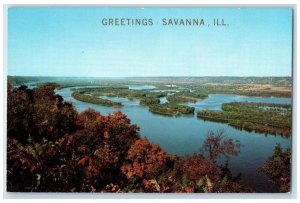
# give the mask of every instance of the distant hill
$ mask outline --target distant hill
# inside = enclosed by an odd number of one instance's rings
[[[47,82],[55,82],[68,81],[72,80],[74,81],[89,82],[105,80],[107,81],[112,80],[128,80],[132,82],[148,82],[163,83],[194,83],[206,85],[209,84],[227,84],[231,85],[238,84],[271,84],[277,86],[292,86],[292,77],[244,77],[222,76],[218,76],[214,77],[210,76],[202,77],[186,77],[188,76],[180,77],[122,77],[124,78],[116,77],[53,77],[21,76],[8,76],[8,81],[12,84],[17,84],[15,85],[22,84],[32,82],[40,83]]]
[[[292,78],[290,77],[240,77],[224,76],[214,77],[208,76],[206,77],[134,77],[128,78],[129,80],[137,82],[147,81],[148,82],[177,83],[193,83],[210,84],[214,83],[221,84],[263,84],[284,85],[291,86],[292,84]]]

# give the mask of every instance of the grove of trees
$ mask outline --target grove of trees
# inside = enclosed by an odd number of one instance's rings
[[[263,133],[268,133],[276,135],[281,135],[286,137],[290,137],[292,133],[291,128],[292,120],[292,116],[291,105],[287,104],[260,103],[248,102],[232,102],[222,104],[222,111],[212,110],[204,110],[197,112],[197,117],[202,119],[215,121],[227,123],[233,127],[243,129],[249,131],[253,131]]]

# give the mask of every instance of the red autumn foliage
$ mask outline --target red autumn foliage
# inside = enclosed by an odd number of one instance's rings
[[[78,165],[79,164],[86,166],[84,165],[89,165],[90,161],[91,163],[91,158],[87,156],[84,157],[78,161]]]
[[[263,166],[261,166],[258,170],[259,172],[267,174],[270,182],[274,185],[279,187],[279,191],[282,192],[289,192],[291,187],[291,150],[288,148],[284,150],[283,150],[279,144],[277,144],[274,149],[274,152],[272,156],[267,159]]]
[[[10,137],[15,139],[24,144],[25,143],[27,142],[28,136],[31,133],[33,124],[32,111],[33,113],[33,91],[26,88],[28,87],[24,86],[21,86],[17,89],[11,89],[11,85],[8,85],[7,104],[7,110],[8,108],[7,115],[7,132]]]
[[[70,133],[75,131],[75,123],[77,115],[76,111],[70,103],[64,102],[62,96],[54,94],[54,90],[58,85],[51,83],[42,85],[38,88],[33,90],[34,99],[33,106],[33,112],[32,119],[33,117],[34,130],[33,135],[39,135],[37,136],[33,136],[33,140],[40,141],[41,139],[52,140],[63,137],[65,134]]]
[[[128,179],[132,179],[134,177],[145,178],[150,179],[155,177],[161,172],[164,167],[165,161],[167,155],[158,145],[149,143],[149,142],[146,137],[138,140],[133,144],[129,150],[126,158],[127,162],[126,164],[122,166],[121,171],[126,175]]]
[[[213,178],[216,176],[218,168],[216,164],[213,161],[205,159],[201,154],[200,155],[196,155],[188,157],[184,160],[184,167],[183,165],[184,170],[187,174],[189,179],[196,182],[201,178],[206,175],[209,175],[209,177]]]
[[[151,143],[145,138],[141,139],[139,135],[139,127],[131,124],[130,119],[120,111],[104,116],[92,109],[88,109],[81,113],[77,113],[72,104],[63,101],[61,97],[54,92],[56,84],[48,84],[32,90],[24,86],[14,89],[8,88],[8,103],[7,186],[7,191],[63,192],[205,192],[202,188],[197,186],[197,181],[204,176],[213,181],[221,181],[223,176],[220,172],[220,168],[214,160],[223,155],[237,155],[239,145],[231,140],[226,140],[213,134],[208,137],[204,144],[202,153],[186,158],[182,157],[170,156],[157,145]],[[241,190],[238,183],[230,179],[225,185],[234,185],[235,190]],[[221,186],[216,191],[227,192],[226,187]]]
[[[190,193],[194,192],[194,188],[190,186],[186,186],[188,187],[185,187],[185,192]]]
[[[40,172],[44,163],[43,161],[38,159],[38,155],[34,151],[33,147],[29,146],[24,146],[16,140],[8,138],[7,145],[8,150],[7,153],[7,164],[8,168],[7,181],[7,188],[11,191],[23,191],[25,187],[30,187],[29,191],[34,191],[35,189],[36,178],[36,174]]]
[[[206,140],[205,140],[201,150],[201,153],[205,154],[209,159],[214,160],[215,160],[221,157],[221,155],[225,156],[228,160],[230,155],[231,156],[236,156],[239,154],[241,145],[238,141],[235,141],[235,142],[231,139],[224,139],[225,135],[224,136],[224,131],[219,131],[215,134],[214,132],[209,132],[209,134]]]

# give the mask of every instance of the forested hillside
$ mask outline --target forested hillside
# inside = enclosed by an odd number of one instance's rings
[[[202,146],[199,146],[199,153],[188,157],[179,157],[168,154],[159,146],[149,142],[147,138],[140,138],[139,127],[132,124],[125,114],[119,111],[109,115],[104,116],[92,109],[88,109],[82,113],[78,113],[71,103],[64,102],[61,96],[54,93],[57,84],[43,84],[38,88],[30,90],[25,85],[14,89],[8,84],[7,117],[7,191],[55,192],[253,192],[252,189],[242,186],[239,182],[239,177],[233,177],[228,167],[229,156],[238,156],[241,145],[237,141],[224,137],[222,132],[210,132]]]

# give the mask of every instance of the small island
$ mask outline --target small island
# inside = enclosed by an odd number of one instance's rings
[[[82,92],[76,92],[76,91],[72,93],[72,97],[80,101],[94,104],[108,106],[120,107],[123,105],[119,102],[115,102],[105,99],[99,98],[85,94],[80,93]]]
[[[222,111],[212,110],[205,110],[197,112],[197,117],[206,120],[227,123],[231,126],[249,131],[253,131],[261,133],[267,133],[289,137],[291,136],[291,124],[292,120],[291,111],[291,105],[287,104],[261,103],[243,102],[235,102],[231,103],[226,103],[222,104]]]
[[[153,113],[169,116],[177,116],[183,114],[194,114],[194,107],[190,107],[182,105],[180,105],[172,103],[165,103],[167,104],[162,104],[150,105],[149,107],[149,111]]]

